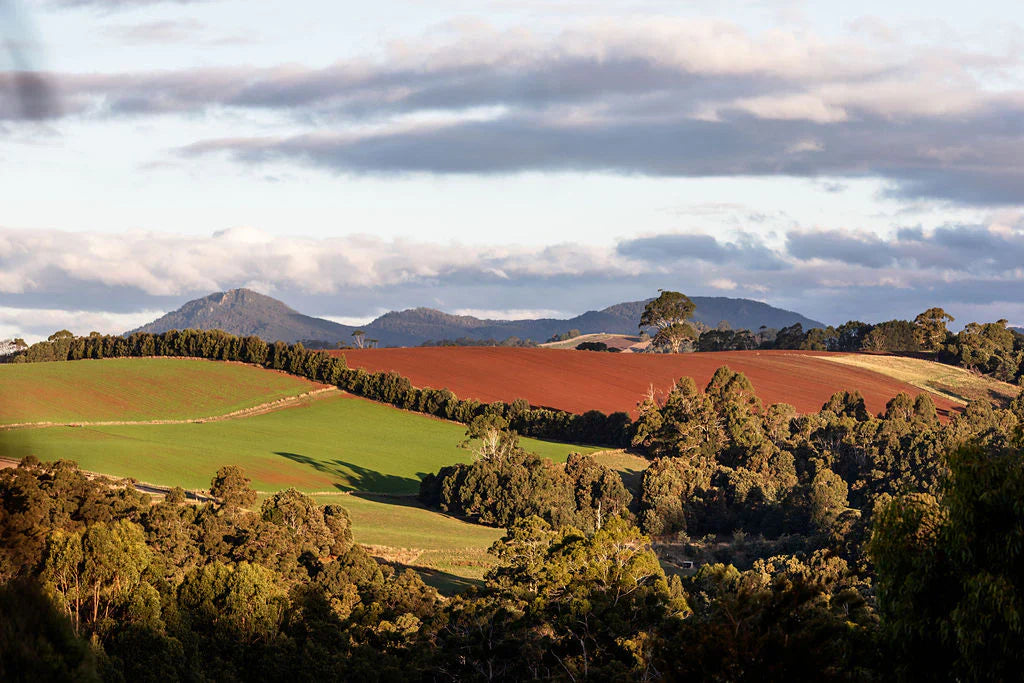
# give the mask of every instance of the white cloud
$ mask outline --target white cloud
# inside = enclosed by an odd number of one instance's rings
[[[34,309],[0,307],[0,339],[20,337],[31,343],[42,340],[59,329],[67,329],[77,335],[85,335],[93,331],[116,334],[142,326],[167,312],[160,310],[145,310],[124,314],[99,311],[82,311],[38,308]]]
[[[544,318],[556,318],[571,317],[577,314],[576,312],[570,313],[553,309],[471,309],[457,309],[451,312],[456,315],[470,316],[487,320],[520,320]]]
[[[251,286],[309,313],[362,324],[386,310],[425,306],[486,318],[558,317],[646,296],[664,286],[696,295],[721,293],[762,299],[828,322],[913,315],[933,305],[941,305],[959,318],[977,318],[976,311],[1004,310],[1000,317],[1020,319],[1024,238],[1019,217],[1003,212],[988,225],[948,225],[929,231],[909,227],[886,237],[844,230],[797,229],[772,242],[754,232],[740,232],[723,241],[704,234],[678,232],[627,239],[606,247],[569,244],[540,247],[446,243],[356,235],[340,239],[277,237],[268,242],[249,230],[205,237],[144,233],[122,234],[0,231],[0,290],[6,305],[0,333],[45,333],[70,325],[76,331],[124,331],[194,297],[239,286]]]

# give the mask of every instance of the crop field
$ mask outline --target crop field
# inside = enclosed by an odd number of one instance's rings
[[[691,376],[702,389],[720,365],[745,374],[752,382],[759,397],[766,403],[791,403],[800,413],[816,412],[836,391],[857,390],[864,396],[868,409],[876,413],[884,410],[886,402],[902,390],[916,396],[922,389],[871,369],[833,363],[812,352],[764,351],[677,354],[604,353],[538,348],[470,347],[424,347],[416,348],[348,350],[334,353],[344,355],[350,367],[361,367],[371,371],[397,370],[419,387],[448,388],[461,398],[473,398],[483,401],[525,399],[532,404],[581,413],[591,409],[608,413],[622,410],[635,415],[636,404],[653,388],[657,395],[666,393],[680,376]],[[938,394],[933,398],[941,415],[960,409],[958,402]]]
[[[188,489],[205,489],[219,466],[233,463],[243,467],[258,491],[275,491],[289,486],[307,492],[350,490],[390,493],[415,493],[421,477],[443,466],[472,459],[472,453],[456,445],[464,438],[465,426],[334,393],[270,413],[219,422],[37,428],[0,430],[0,456],[16,459],[32,454],[42,460],[69,459],[77,461],[82,469],[168,486],[179,485]],[[523,438],[523,447],[556,461],[563,461],[571,451],[591,452],[597,449]]]
[[[968,370],[922,359],[868,354],[829,354],[822,359],[841,364],[868,369],[889,376],[918,388],[944,397],[957,403],[965,403],[976,400],[988,400],[999,406],[1005,406],[1023,391],[1021,387],[973,373]]]
[[[204,418],[234,412],[311,391],[320,386],[304,379],[241,364],[170,358],[134,358],[22,364],[0,364],[0,425],[35,422],[143,421]]]

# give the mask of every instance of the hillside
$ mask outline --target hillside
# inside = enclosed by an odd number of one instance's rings
[[[194,419],[222,415],[309,392],[321,386],[302,378],[240,364],[176,358],[135,358],[127,359],[83,360],[71,362],[0,365],[0,425],[34,422],[126,421]]]
[[[460,398],[473,398],[486,402],[524,398],[532,404],[581,413],[594,409],[607,413],[622,411],[635,415],[636,404],[652,389],[663,396],[679,377],[691,376],[702,389],[716,370],[724,365],[749,377],[758,395],[766,404],[778,402],[791,404],[801,413],[816,412],[836,391],[860,391],[871,413],[883,411],[887,401],[901,391],[916,396],[921,390],[905,382],[871,370],[832,363],[820,358],[820,352],[763,351],[673,354],[602,353],[540,348],[474,347],[429,348],[352,350],[331,352],[345,355],[348,365],[374,371],[395,370],[411,379],[415,386],[451,389]],[[955,402],[939,394],[932,397],[941,415],[957,409]]]
[[[418,308],[389,312],[362,327],[368,339],[376,339],[380,346],[418,346],[426,341],[465,337],[480,340],[514,337],[543,342],[555,335],[577,328],[583,333],[636,334],[641,313],[648,300],[620,303],[598,311],[590,311],[569,319],[492,320],[450,314],[431,308]],[[235,289],[187,302],[181,308],[133,331],[157,333],[173,329],[220,329],[239,336],[256,335],[268,341],[287,341],[319,340],[330,343],[351,343],[353,327],[301,314],[280,301],[247,289]],[[750,300],[719,297],[691,297],[698,307],[693,319],[712,327],[725,320],[734,328],[758,329],[761,325],[778,328],[801,322],[805,329],[824,325],[802,315]]]
[[[965,404],[977,400],[986,400],[1000,407],[1005,407],[1021,393],[1021,387],[978,374],[965,369],[923,359],[873,354],[823,354],[821,358],[834,362],[867,369],[884,374],[922,389],[945,397],[955,402]]]
[[[301,314],[280,301],[248,289],[235,289],[224,292],[220,292],[192,301],[146,325],[129,332],[161,333],[171,330],[196,329],[218,329],[240,336],[255,335],[269,342],[280,340],[292,343],[300,340],[317,339],[334,341],[350,339],[353,328],[330,321]]]
[[[14,461],[32,453],[42,460],[73,459],[84,469],[120,477],[132,477],[153,484],[199,489],[206,488],[218,467],[229,463],[242,466],[258,491],[276,491],[290,486],[306,492],[355,490],[382,493],[415,494],[421,477],[446,465],[472,460],[472,451],[459,447],[466,427],[335,392],[322,398],[304,401],[287,408],[249,417],[220,421],[178,424],[150,424],[12,429],[0,431],[0,454]],[[597,449],[523,438],[523,447],[559,462],[573,451],[590,452]],[[159,395],[174,398],[161,390]]]

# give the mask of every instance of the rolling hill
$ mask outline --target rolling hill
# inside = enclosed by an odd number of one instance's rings
[[[175,424],[137,424],[0,430],[0,454],[15,461],[30,454],[46,461],[64,458],[77,461],[83,469],[121,477],[131,477],[154,484],[205,490],[218,467],[227,464],[241,465],[259,491],[276,491],[290,486],[306,492],[355,490],[379,493],[416,494],[421,477],[446,465],[472,460],[473,452],[459,447],[466,427],[335,392],[268,413],[222,421]],[[571,451],[592,452],[598,449],[523,438],[522,447],[556,461],[564,461]]]
[[[125,359],[83,360],[59,363],[0,364],[0,426],[19,423],[95,421],[138,421],[195,419],[223,415],[307,393],[323,386],[298,377],[241,364],[177,358],[132,358]]]
[[[753,383],[756,393],[766,404],[779,402],[791,404],[801,413],[816,412],[836,391],[860,391],[872,413],[883,411],[887,401],[901,391],[916,396],[922,389],[877,371],[827,362],[825,352],[773,351],[744,351],[680,354],[616,354],[542,348],[471,347],[440,347],[399,349],[368,349],[330,352],[344,355],[349,366],[374,371],[394,370],[408,377],[416,387],[448,388],[461,398],[473,398],[485,402],[523,398],[536,406],[545,406],[578,413],[596,409],[606,413],[622,411],[635,415],[637,403],[652,389],[661,396],[669,391],[676,379],[688,375],[703,389],[717,369],[723,365],[746,375]],[[941,415],[958,409],[956,401],[937,393],[932,397]]]
[[[368,338],[377,339],[380,346],[417,346],[428,340],[456,339],[462,337],[480,340],[514,337],[543,342],[555,335],[575,328],[585,333],[635,334],[642,311],[648,300],[616,304],[598,311],[590,311],[569,319],[492,320],[450,314],[431,308],[417,308],[389,312],[362,327]],[[254,335],[269,341],[281,340],[288,342],[318,340],[332,344],[352,342],[352,334],[357,328],[302,314],[275,299],[247,289],[234,289],[187,302],[181,308],[131,332],[161,333],[173,329],[220,329],[239,336]],[[761,325],[778,329],[799,322],[806,329],[824,325],[801,315],[752,300],[720,297],[691,297],[698,307],[693,319],[712,328],[725,320],[734,328],[757,330]]]

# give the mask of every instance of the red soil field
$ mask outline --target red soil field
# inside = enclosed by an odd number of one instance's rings
[[[416,387],[448,388],[461,398],[472,398],[485,402],[523,398],[531,404],[580,413],[595,409],[606,413],[625,411],[636,417],[636,405],[652,386],[657,394],[664,395],[678,377],[691,376],[700,388],[705,387],[716,369],[725,365],[748,376],[763,403],[790,403],[801,413],[816,412],[838,390],[860,391],[871,413],[883,412],[886,402],[902,390],[915,397],[921,390],[878,373],[822,360],[820,352],[760,351],[678,354],[628,354],[533,348],[475,347],[421,347],[409,348],[332,351],[332,355],[344,355],[349,366],[374,372],[393,370],[409,378]],[[942,416],[960,410],[955,404],[939,396],[931,396]]]

